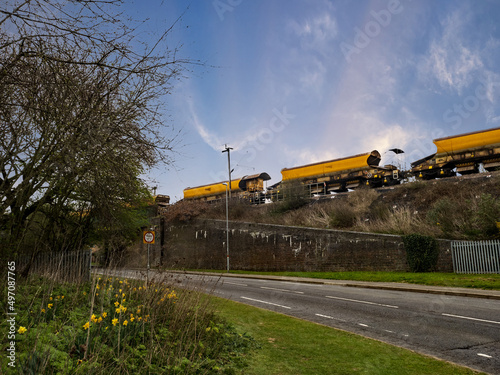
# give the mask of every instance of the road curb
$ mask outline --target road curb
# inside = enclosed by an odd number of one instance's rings
[[[473,289],[463,288],[445,287],[429,286],[417,284],[392,283],[378,282],[372,282],[341,280],[319,279],[284,276],[239,274],[194,271],[166,270],[163,272],[174,274],[187,274],[234,278],[241,278],[267,280],[293,282],[324,285],[332,285],[357,288],[377,289],[408,292],[432,294],[477,298],[500,300],[500,291],[494,290]],[[127,271],[131,271],[146,272],[146,269],[127,269]],[[150,272],[156,272],[153,268]]]

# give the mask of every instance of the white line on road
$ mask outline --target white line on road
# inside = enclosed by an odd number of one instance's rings
[[[222,283],[227,284],[242,286],[249,286],[246,284],[231,282],[225,281]]]
[[[326,315],[320,314],[315,314],[316,316],[325,318],[339,321],[343,322],[347,322],[345,320],[341,319]]]
[[[487,358],[493,358],[492,356],[485,354],[481,353],[477,353],[478,356],[481,356]]]
[[[252,301],[266,304],[271,305],[288,309],[291,309],[291,307],[285,306],[264,301],[250,298],[241,296],[240,298],[247,300],[248,300]]]
[[[274,290],[278,291],[289,292],[299,294],[303,294],[305,293],[300,291],[296,291],[290,290],[277,288],[267,287],[259,287],[262,289]]]
[[[352,302],[354,302],[366,304],[380,306],[385,307],[398,309],[399,307],[397,306],[382,304],[366,301],[350,299],[346,298],[330,296],[324,296],[327,298],[342,300]]]
[[[358,323],[358,325],[365,327],[370,327],[367,325],[362,323]]]
[[[483,322],[496,324],[500,324],[500,322],[498,321],[494,321],[481,319],[470,317],[457,315],[442,313],[443,316],[453,317],[457,318],[470,320]]]

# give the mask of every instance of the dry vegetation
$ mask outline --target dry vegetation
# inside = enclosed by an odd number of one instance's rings
[[[437,181],[418,181],[379,191],[362,188],[346,194],[332,195],[330,199],[324,197],[320,200],[305,200],[301,197],[293,197],[301,202],[283,202],[258,206],[251,206],[242,201],[230,201],[230,220],[322,228],[396,234],[405,234],[418,233],[442,238],[465,239],[490,239],[499,237],[499,230],[496,223],[500,221],[500,174],[483,174],[476,178],[466,178],[460,177]],[[210,205],[202,202],[179,202],[171,207],[166,216],[167,222],[187,222],[196,217],[204,218],[225,219],[225,202]]]

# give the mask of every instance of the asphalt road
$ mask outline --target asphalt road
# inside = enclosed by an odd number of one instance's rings
[[[225,298],[355,333],[492,374],[500,374],[500,300],[447,295],[353,287],[262,279],[186,274],[169,274],[170,281],[187,288],[198,288]]]

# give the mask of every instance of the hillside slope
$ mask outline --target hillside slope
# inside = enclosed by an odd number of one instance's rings
[[[229,214],[230,220],[337,229],[380,233],[401,234],[419,233],[442,238],[461,239],[488,239],[499,238],[500,206],[500,172],[464,177],[456,177],[439,180],[409,182],[392,188],[375,190],[366,188],[358,189],[352,192],[316,198],[311,200],[301,196],[295,196],[287,201],[257,206],[251,206],[242,201],[230,201]],[[225,203],[209,205],[201,202],[180,202],[172,206],[164,215],[168,222],[185,222],[194,217],[225,219]]]

